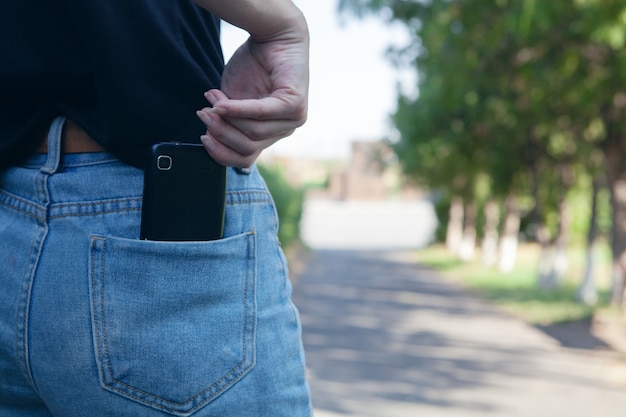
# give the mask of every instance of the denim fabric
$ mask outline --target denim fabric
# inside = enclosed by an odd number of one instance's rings
[[[298,314],[290,299],[291,292],[284,257],[277,241],[277,219],[272,199],[256,169],[248,173],[229,168],[224,239],[208,242],[155,242],[138,240],[143,173],[104,153],[60,155],[60,135],[63,119],[56,120],[51,130],[48,155],[34,155],[22,166],[10,168],[0,174],[0,417],[175,416],[311,416],[311,410],[306,382]]]

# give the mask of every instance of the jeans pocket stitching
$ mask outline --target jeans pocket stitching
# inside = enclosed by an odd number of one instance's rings
[[[90,291],[92,314],[92,323],[95,352],[101,385],[106,389],[149,406],[177,415],[189,415],[212,401],[227,390],[251,370],[256,364],[255,336],[256,332],[256,268],[254,259],[256,258],[255,231],[245,233],[246,240],[245,273],[243,299],[243,327],[241,339],[241,360],[231,369],[223,374],[221,378],[202,391],[182,402],[170,400],[148,392],[116,379],[110,359],[107,338],[107,328],[105,306],[105,286],[104,282],[107,246],[107,238],[100,236],[92,236],[90,244]]]

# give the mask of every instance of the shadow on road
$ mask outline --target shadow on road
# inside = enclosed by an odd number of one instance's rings
[[[549,336],[558,341],[560,345],[568,348],[588,350],[600,350],[609,351],[612,349],[610,345],[593,334],[592,327],[593,324],[591,319],[587,319],[578,321],[545,325],[536,325],[535,327]]]
[[[587,374],[587,369],[580,372],[551,354],[559,345],[531,327],[501,313],[489,304],[414,263],[410,252],[318,251],[312,254],[295,287],[294,300],[301,313],[311,388],[315,407],[331,415],[378,416],[411,416],[426,412],[428,416],[521,415],[565,415],[537,412],[530,403],[546,395],[562,393],[564,398],[556,400],[555,405],[580,390],[592,386],[596,389],[614,391],[622,407],[626,406],[626,390],[621,391],[612,385]],[[510,413],[511,408],[529,412]],[[549,410],[549,402],[542,406],[543,411]],[[525,394],[514,395],[523,389]]]

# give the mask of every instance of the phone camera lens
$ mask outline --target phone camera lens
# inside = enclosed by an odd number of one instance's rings
[[[166,155],[159,155],[157,159],[157,167],[159,170],[166,171],[171,169],[172,167],[172,159],[170,156]]]

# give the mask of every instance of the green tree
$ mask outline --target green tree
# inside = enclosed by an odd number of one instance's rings
[[[533,198],[534,206],[532,211],[538,238],[547,247],[555,247],[556,252],[563,251],[568,232],[567,195],[582,177],[595,176],[602,166],[606,167],[613,203],[613,251],[615,260],[614,301],[622,303],[626,265],[626,191],[626,132],[624,128],[626,69],[623,48],[626,38],[626,7],[623,2],[607,0],[580,0],[569,2],[548,2],[500,0],[433,0],[429,2],[400,0],[341,0],[340,9],[356,11],[359,16],[371,11],[404,24],[411,36],[410,44],[394,49],[402,58],[394,61],[412,63],[418,75],[418,98],[400,96],[394,121],[402,137],[396,148],[407,173],[431,187],[445,187],[468,200],[474,200],[477,179],[487,177],[492,199]],[[553,267],[545,282],[559,283]]]

